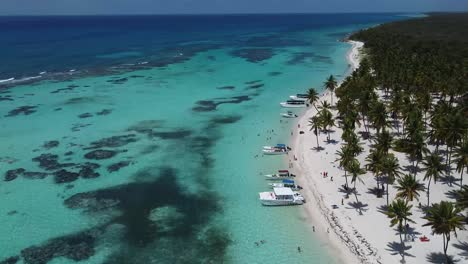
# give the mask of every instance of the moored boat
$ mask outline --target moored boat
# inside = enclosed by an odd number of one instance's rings
[[[283,107],[290,108],[295,108],[306,107],[305,101],[299,100],[288,100],[286,102],[282,102],[279,104]]]
[[[287,170],[278,170],[278,173],[274,174],[270,174],[264,175],[267,179],[272,180],[284,179],[289,178],[295,177],[295,175],[291,173]]]
[[[290,111],[286,112],[288,113],[281,113],[281,116],[287,118],[295,118],[299,116],[295,114]]]
[[[259,192],[259,198],[262,204],[266,206],[276,206],[297,205],[302,205],[305,201],[304,197],[299,193],[295,192],[290,188],[280,187],[276,187],[278,188],[273,188],[273,192]]]
[[[289,97],[293,100],[303,101],[307,101],[308,99],[308,95],[306,94],[295,94],[297,95],[292,95]]]
[[[264,149],[262,150],[263,154],[268,155],[276,155],[287,154],[288,152],[288,150],[286,149],[278,148],[274,148],[272,149]]]
[[[272,188],[283,187],[290,188],[294,191],[298,191],[302,189],[302,187],[296,184],[295,184],[294,180],[288,179],[284,179],[280,182],[271,183],[269,184]]]

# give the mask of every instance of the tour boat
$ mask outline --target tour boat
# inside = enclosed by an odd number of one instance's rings
[[[308,95],[306,94],[297,94],[296,95],[292,95],[289,97],[293,100],[302,101],[307,101],[308,99]]]
[[[295,175],[291,173],[287,170],[279,170],[278,173],[274,174],[270,174],[264,175],[267,179],[272,180],[284,179],[289,178],[295,177]]]
[[[288,111],[287,113],[281,113],[281,116],[287,118],[294,118],[298,117],[298,115],[291,113],[293,112]]]
[[[283,107],[290,108],[295,108],[306,107],[305,101],[299,100],[288,100],[286,102],[282,102],[279,104]]]
[[[282,187],[290,188],[294,191],[298,191],[302,189],[302,187],[298,185],[295,184],[294,180],[288,179],[283,179],[281,182],[273,183],[268,184],[273,188]]]
[[[287,150],[288,149],[286,145],[284,144],[278,144],[275,146],[263,146],[263,149],[266,150],[279,149],[283,149]]]
[[[276,187],[278,188],[273,188],[273,192],[259,192],[259,198],[262,204],[266,206],[276,206],[297,205],[302,205],[305,201],[304,197],[299,193],[295,192],[290,188],[280,187]]]

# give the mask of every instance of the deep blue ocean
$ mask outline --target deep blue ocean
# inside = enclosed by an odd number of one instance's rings
[[[60,263],[338,263],[331,249],[312,233],[300,207],[271,208],[260,205],[257,194],[271,188],[263,176],[288,167],[287,156],[262,156],[262,146],[288,142],[293,122],[281,118],[280,102],[311,87],[323,92],[323,82],[331,73],[341,80],[350,72],[346,57],[351,45],[340,40],[352,32],[382,23],[407,18],[398,14],[300,14],[294,15],[128,16],[0,17],[0,262],[33,264]]]

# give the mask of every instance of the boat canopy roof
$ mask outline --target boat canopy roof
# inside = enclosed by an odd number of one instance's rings
[[[296,96],[299,98],[306,98],[309,96],[306,94],[297,94]]]
[[[274,191],[275,195],[292,196],[294,195],[294,193],[291,188],[281,187],[277,187],[273,189],[275,190]]]
[[[288,179],[283,179],[282,183],[287,184],[294,184],[294,180]]]
[[[289,171],[287,170],[278,170],[278,172],[283,173],[289,173]]]
[[[277,144],[276,147],[286,147],[286,145],[284,144]]]

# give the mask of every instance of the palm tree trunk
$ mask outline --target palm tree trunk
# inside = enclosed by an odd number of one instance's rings
[[[450,186],[452,186],[451,168],[451,159],[453,147],[450,147],[448,162],[448,169],[447,167],[448,172],[449,182]]]
[[[430,176],[427,188],[427,206],[429,206],[430,200],[430,188],[431,178]]]
[[[331,103],[331,107],[333,104],[333,93],[334,92],[330,91]]]
[[[387,200],[387,207],[389,204],[389,180],[387,177],[386,186],[386,195],[387,197],[386,196]]]
[[[347,189],[348,187],[348,183],[347,176],[347,172],[345,169],[345,178],[346,182],[345,185]]]
[[[318,137],[318,134],[316,134],[317,148],[318,151],[320,149]]]
[[[463,166],[462,168],[460,182],[460,189],[462,189],[463,183],[463,178],[464,168],[466,167]]]
[[[417,160],[416,165],[414,167],[414,176],[416,179],[416,175],[418,171],[419,160]]]

